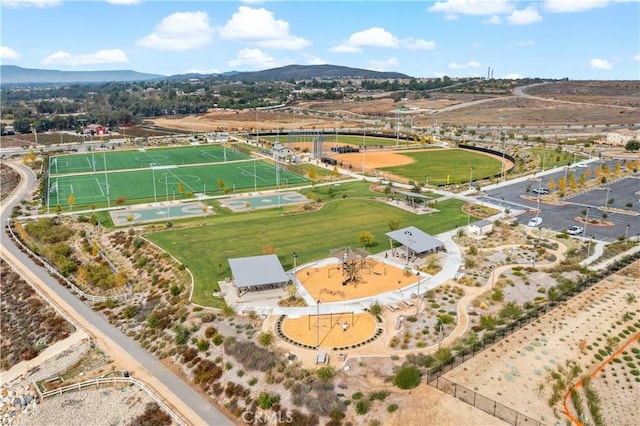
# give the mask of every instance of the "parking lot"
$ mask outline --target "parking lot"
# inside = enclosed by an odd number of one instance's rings
[[[543,175],[542,179],[534,178],[524,181],[505,185],[488,191],[484,200],[500,200],[504,206],[517,210],[525,210],[530,209],[518,216],[518,221],[526,225],[532,217],[536,217],[536,211],[539,204],[540,210],[537,215],[542,219],[541,228],[561,232],[566,230],[573,225],[584,226],[575,219],[584,216],[583,212],[587,212],[587,219],[603,219],[603,213],[611,226],[605,226],[601,224],[586,224],[584,233],[586,237],[609,242],[615,241],[618,237],[625,237],[640,236],[640,176],[627,177],[607,185],[564,199],[564,204],[560,205],[521,199],[522,195],[536,196],[531,191],[536,188],[547,188],[549,179],[553,178],[557,183],[560,177],[564,177],[572,172],[577,176],[588,168],[578,168],[570,169],[563,167]],[[590,165],[591,177],[595,175],[595,168],[601,164],[597,162]],[[613,171],[615,162],[607,162]],[[635,215],[621,213],[622,210]]]

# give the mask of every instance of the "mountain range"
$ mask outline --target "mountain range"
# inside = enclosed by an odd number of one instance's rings
[[[83,71],[67,71],[23,68],[15,65],[0,65],[0,84],[35,84],[58,83],[96,83],[162,80],[186,80],[196,78],[200,79],[221,80],[280,81],[318,79],[335,79],[339,78],[404,79],[410,78],[410,76],[395,72],[382,72],[342,66],[328,65],[292,65],[260,71],[244,72],[238,72],[234,71],[221,74],[195,74],[195,73],[166,76],[156,74],[142,73],[131,70]]]

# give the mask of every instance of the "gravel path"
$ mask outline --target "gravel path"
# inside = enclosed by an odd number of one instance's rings
[[[144,412],[145,404],[153,401],[144,391],[135,386],[116,387],[106,386],[99,388],[86,388],[80,391],[66,393],[48,398],[43,403],[34,405],[17,418],[13,425],[36,426],[41,425],[45,426],[58,425],[72,426],[77,425],[91,425],[95,426],[104,425],[112,426],[129,424],[131,420]]]

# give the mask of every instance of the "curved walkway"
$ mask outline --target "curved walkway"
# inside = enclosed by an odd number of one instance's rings
[[[225,425],[233,424],[229,419],[152,355],[142,348],[139,343],[128,337],[72,294],[45,271],[36,265],[10,241],[5,237],[3,228],[0,254],[30,282],[37,286],[50,301],[63,311],[88,333],[101,349],[108,353],[117,365],[131,373],[135,377],[145,383],[189,424],[198,425],[208,424]],[[21,174],[21,181],[16,191],[2,203],[0,208],[2,227],[10,217],[12,207],[34,186],[35,178],[31,170],[19,163],[8,163]]]

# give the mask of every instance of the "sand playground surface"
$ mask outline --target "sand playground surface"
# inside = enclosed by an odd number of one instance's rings
[[[367,313],[357,313],[323,314],[321,313],[319,317],[313,314],[295,318],[291,317],[286,318],[282,326],[283,332],[289,337],[298,342],[314,346],[318,343],[319,337],[321,347],[332,347],[345,346],[358,343],[364,341],[373,335],[376,329],[376,321],[374,317]]]
[[[356,280],[343,284],[348,277],[343,271],[342,266],[338,262],[321,266],[310,266],[300,270],[295,274],[298,280],[314,300],[322,302],[337,302],[369,297],[391,291],[398,291],[404,287],[417,283],[417,278],[410,269],[406,273],[404,269],[371,259],[365,259],[362,265],[358,265],[359,270],[356,274]]]

